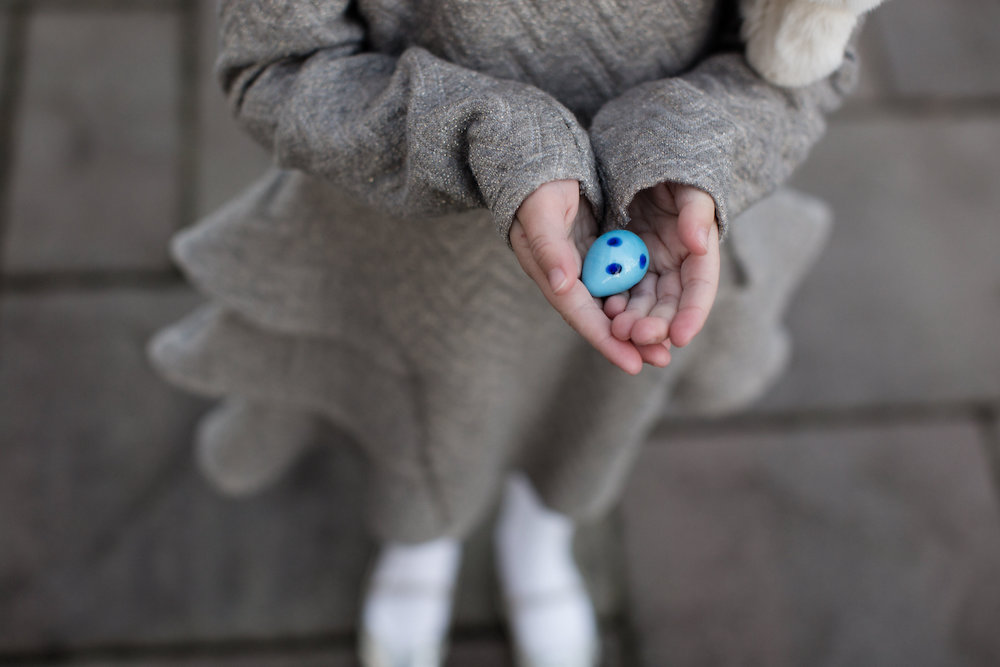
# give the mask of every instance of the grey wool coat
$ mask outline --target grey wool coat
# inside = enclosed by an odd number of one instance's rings
[[[293,450],[315,420],[333,420],[354,435],[369,461],[369,525],[379,538],[413,541],[466,532],[487,509],[505,469],[523,469],[550,507],[581,519],[600,514],[617,498],[639,444],[664,411],[721,411],[751,400],[778,371],[788,351],[779,316],[789,294],[821,244],[827,214],[818,202],[783,190],[771,196],[823,132],[824,118],[853,84],[856,59],[848,52],[840,72],[807,88],[786,91],[767,84],[749,69],[739,49],[734,2],[696,0],[226,0],[222,4],[218,74],[238,124],[274,153],[276,166],[242,195],[174,240],[174,257],[210,302],[157,337],[150,346],[154,361],[169,379],[191,390],[225,399],[207,432],[273,439],[268,446]],[[539,184],[573,178],[605,226],[628,225],[627,206],[637,192],[666,180],[692,184],[712,194],[725,238],[723,284],[707,329],[664,370],[649,368],[633,378],[612,367],[565,325],[519,268],[505,241],[517,207]]]

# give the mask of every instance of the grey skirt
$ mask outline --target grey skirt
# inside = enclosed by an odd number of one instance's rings
[[[214,418],[229,420],[230,431],[272,440],[267,446],[296,452],[314,420],[330,420],[350,433],[363,449],[369,469],[368,523],[375,538],[410,541],[465,534],[489,508],[505,471],[516,468],[528,475],[549,507],[581,520],[601,515],[618,497],[638,448],[657,421],[672,414],[719,413],[739,408],[758,396],[779,372],[789,353],[780,320],[789,296],[821,246],[830,220],[826,208],[814,199],[781,190],[733,221],[724,249],[722,286],[706,330],[665,369],[647,368],[636,378],[617,370],[580,339],[547,304],[496,234],[489,212],[473,211],[435,219],[390,219],[322,181],[299,172],[273,170],[233,202],[174,239],[174,259],[209,300],[203,307],[158,334],[149,348],[155,364],[170,381],[193,392],[226,399],[228,408]],[[254,427],[252,420],[266,420],[267,428]]]

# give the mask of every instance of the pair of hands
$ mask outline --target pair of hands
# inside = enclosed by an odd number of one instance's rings
[[[670,363],[670,345],[681,347],[690,342],[703,326],[716,296],[719,279],[719,240],[713,199],[705,191],[689,186],[665,182],[640,192],[629,206],[630,230],[642,237],[651,255],[647,275],[631,290],[602,300],[592,297],[580,279],[582,259],[597,236],[598,227],[588,204],[581,197],[577,180],[547,182],[526,198],[519,208],[510,232],[511,245],[523,270],[534,280],[548,301],[577,332],[614,364],[632,375],[639,373],[644,363],[663,368]]]

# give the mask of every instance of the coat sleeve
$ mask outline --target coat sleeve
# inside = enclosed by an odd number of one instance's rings
[[[747,63],[737,42],[730,38],[730,47],[710,54],[689,71],[676,77],[640,84],[603,106],[589,129],[607,198],[609,224],[621,226],[629,222],[627,207],[638,192],[662,182],[691,184],[709,193],[715,200],[720,232],[726,234],[728,221],[787,180],[825,130],[825,115],[837,108],[856,83],[857,62],[853,39],[841,67],[829,77],[811,85],[794,89],[777,87],[763,80]]]
[[[602,196],[589,137],[569,110],[533,86],[489,77],[450,63],[419,47],[409,47],[396,56],[367,50],[364,27],[346,0],[223,0],[220,12],[220,53],[216,69],[237,122],[274,154],[279,167],[298,169],[331,180],[373,206],[407,219],[482,207],[491,209],[499,232],[506,239],[517,207],[537,186],[555,179],[576,179],[595,210],[600,210]]]

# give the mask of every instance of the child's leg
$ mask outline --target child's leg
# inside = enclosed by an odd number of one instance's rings
[[[411,665],[415,667],[437,667],[443,661],[443,647],[451,616],[452,593],[460,562],[461,544],[453,538],[443,538],[418,544],[387,543],[383,545],[377,559],[362,609],[360,658],[365,667],[385,665]]]
[[[509,621],[521,665],[558,665],[569,667],[589,667],[597,663],[598,643],[595,613],[572,553],[574,525],[570,519],[543,506],[524,475],[516,474],[508,478],[495,537],[499,577],[508,605]]]

